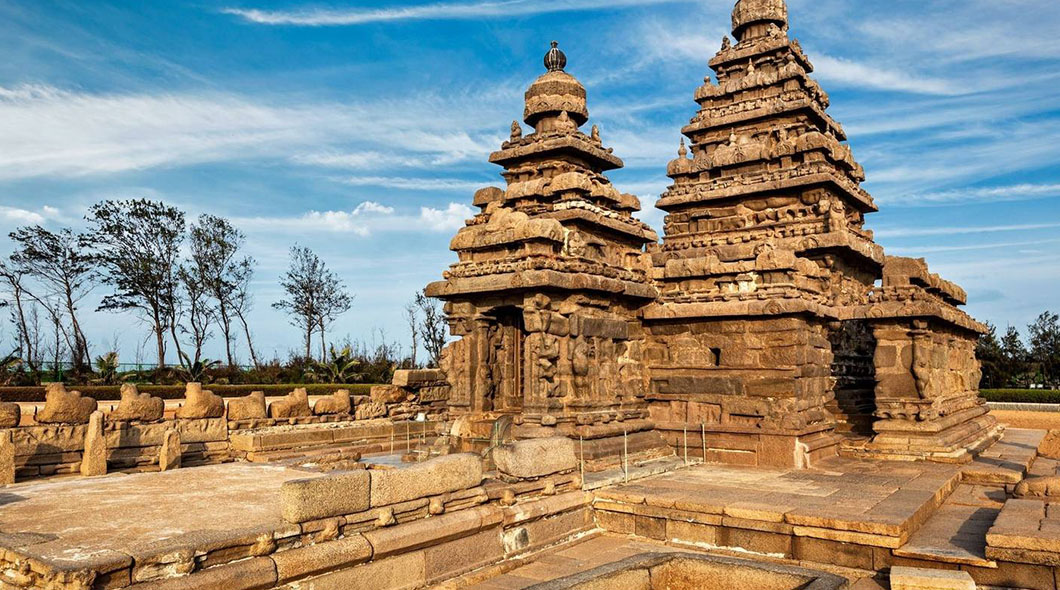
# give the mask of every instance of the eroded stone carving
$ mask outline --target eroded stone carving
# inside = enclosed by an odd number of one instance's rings
[[[146,393],[140,394],[135,384],[126,383],[121,385],[119,406],[109,414],[110,421],[131,421],[154,422],[163,419],[165,403],[161,398],[157,398]]]
[[[304,388],[296,388],[285,397],[269,404],[269,414],[271,418],[288,418],[309,416],[313,414],[309,406],[307,390]]]
[[[48,383],[46,387],[44,408],[38,410],[35,416],[36,422],[44,424],[87,424],[90,416],[96,411],[98,405],[95,399],[82,396],[79,391],[68,391],[63,383]]]
[[[203,389],[201,383],[191,382],[186,384],[185,397],[183,403],[174,413],[175,417],[179,419],[191,419],[218,418],[224,416],[225,408],[223,400],[212,392]]]

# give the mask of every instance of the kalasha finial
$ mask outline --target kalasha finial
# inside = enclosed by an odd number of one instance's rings
[[[685,144],[683,136],[680,141],[680,145],[679,147],[678,154],[680,158],[686,158],[688,151]]]
[[[549,72],[559,71],[563,71],[566,65],[567,61],[565,54],[558,47],[558,41],[552,41],[550,50],[546,54],[544,58],[544,64]]]

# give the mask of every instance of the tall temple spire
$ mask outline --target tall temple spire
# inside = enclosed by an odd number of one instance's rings
[[[782,29],[787,29],[787,8],[784,0],[738,0],[732,14],[732,20],[733,34],[737,39],[742,41],[747,33],[755,29],[755,25],[760,25],[757,29],[764,33],[768,24],[774,24]]]

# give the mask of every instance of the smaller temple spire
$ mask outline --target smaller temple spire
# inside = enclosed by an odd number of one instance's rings
[[[552,41],[550,50],[546,54],[544,58],[544,64],[549,72],[559,71],[563,71],[567,63],[567,59],[563,51],[558,48],[558,41]]]

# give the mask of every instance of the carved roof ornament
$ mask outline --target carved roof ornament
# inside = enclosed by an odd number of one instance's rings
[[[544,64],[548,71],[552,72],[557,71],[563,71],[567,63],[567,59],[563,51],[558,48],[558,41],[552,41],[550,50],[546,54],[544,58]]]
[[[733,35],[739,40],[743,40],[747,32],[754,25],[766,25],[773,24],[785,31],[788,23],[787,18],[788,14],[785,0],[738,0],[732,14]],[[768,34],[768,26],[762,26],[760,35]]]

